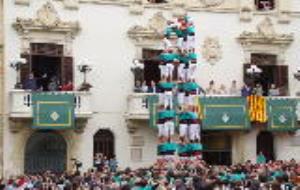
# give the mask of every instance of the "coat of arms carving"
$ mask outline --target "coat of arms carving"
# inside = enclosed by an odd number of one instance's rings
[[[212,65],[213,65],[217,62],[222,58],[222,53],[221,46],[219,42],[218,38],[212,37],[207,37],[204,41],[204,43],[202,47],[202,55],[205,60]]]

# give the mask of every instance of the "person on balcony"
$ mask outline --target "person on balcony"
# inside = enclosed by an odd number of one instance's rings
[[[28,77],[24,82],[23,86],[25,90],[29,90],[36,91],[38,89],[37,80],[34,76],[33,72],[32,74],[31,72]]]
[[[244,98],[245,97],[252,95],[252,88],[245,83],[242,88],[241,90],[241,94]]]
[[[237,83],[236,80],[233,80],[231,84],[231,86],[229,90],[229,94],[232,96],[240,96],[240,91],[237,87]]]
[[[253,88],[253,93],[258,96],[263,96],[263,92],[264,94],[262,86],[260,83],[257,83],[255,86],[254,90]]]
[[[69,80],[68,82],[61,86],[61,91],[73,91],[74,87],[72,81]]]
[[[134,89],[133,89],[135,93],[141,93],[142,91],[141,85],[141,81],[137,80],[135,83]]]
[[[271,86],[268,93],[269,96],[279,96],[280,94],[279,90],[280,89],[276,88],[275,84],[271,84]]]
[[[51,91],[58,91],[59,89],[59,82],[56,76],[53,76],[50,81],[48,85],[48,90]]]
[[[209,86],[206,90],[206,94],[209,95],[213,95],[217,94],[217,90],[216,90],[214,81],[212,80],[209,82]]]
[[[143,93],[147,93],[148,91],[148,87],[146,83],[146,81],[143,81],[141,88],[141,89]]]
[[[148,93],[157,93],[158,92],[157,87],[155,81],[152,80],[150,85],[148,89]]]
[[[217,94],[222,95],[228,95],[228,93],[225,85],[223,84],[221,84],[218,91],[217,90]]]

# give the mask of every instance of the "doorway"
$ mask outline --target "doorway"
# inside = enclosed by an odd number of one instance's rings
[[[21,65],[20,72],[21,84],[29,77],[29,73],[33,73],[38,82],[38,87],[43,87],[43,90],[47,92],[48,84],[51,78],[55,77],[56,81],[60,84],[65,84],[69,82],[73,82],[73,57],[64,56],[63,48],[64,49],[63,45],[56,44],[52,43],[32,43],[30,46],[30,54],[22,54],[21,57],[27,59],[26,64]],[[45,75],[47,77],[41,77]]]
[[[54,172],[61,173],[66,170],[67,150],[67,144],[63,137],[55,132],[43,131],[38,131],[31,135],[27,142],[25,150],[25,174],[31,174],[43,172],[49,170]]]
[[[272,133],[267,131],[263,131],[259,133],[257,137],[257,153],[258,155],[261,151],[263,153],[266,158],[267,161],[274,160],[274,138]]]
[[[160,80],[160,74],[159,63],[160,65],[159,56],[162,52],[161,50],[147,49],[143,49],[144,70],[144,79],[146,82],[147,86],[149,86],[151,85],[151,81],[153,81],[157,84]]]
[[[48,87],[47,82],[54,78],[61,84],[62,79],[61,76],[61,57],[54,57],[38,55],[34,55],[33,57],[32,55],[32,68],[31,70],[34,75],[38,80],[38,86],[41,87],[42,87],[43,91],[48,91]]]
[[[115,154],[114,136],[112,132],[109,130],[104,129],[100,129],[94,136],[94,156],[101,153],[102,155],[107,157],[109,160],[109,158],[113,158]]]
[[[219,165],[231,165],[232,161],[231,140],[231,136],[224,134],[213,132],[215,133],[209,133],[203,132],[202,135],[203,154],[203,158],[208,164]]]

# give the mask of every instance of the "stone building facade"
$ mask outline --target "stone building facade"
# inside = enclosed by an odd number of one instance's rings
[[[65,169],[72,169],[72,157],[83,162],[83,171],[92,166],[94,154],[101,151],[116,155],[121,167],[136,167],[150,165],[156,159],[157,131],[148,127],[149,114],[144,105],[143,94],[133,94],[134,77],[131,71],[134,59],[143,59],[147,50],[161,50],[161,35],[167,20],[187,13],[192,17],[197,28],[197,51],[200,55],[196,81],[205,88],[211,79],[217,84],[223,84],[229,88],[232,80],[237,80],[240,87],[244,82],[244,65],[250,63],[253,54],[276,55],[276,61],[270,64],[288,66],[286,95],[294,97],[298,91],[299,83],[294,77],[299,62],[298,49],[300,45],[299,35],[300,19],[300,2],[296,0],[274,0],[271,8],[260,10],[253,0],[171,0],[166,3],[151,3],[146,0],[14,0],[3,2],[3,31],[4,35],[2,48],[4,57],[3,62],[0,66],[0,90],[3,97],[1,113],[3,126],[3,154],[2,171],[5,176],[22,173],[33,165],[27,159],[43,155],[37,149],[51,149],[54,147],[29,147],[30,142],[42,142],[43,137],[56,136],[48,139],[48,144],[54,140],[58,145],[61,155],[54,151],[53,155],[62,159]],[[83,74],[77,69],[84,59],[91,63],[92,71],[87,74],[87,79],[93,86],[89,92],[73,92],[82,102],[75,110],[76,120],[76,130],[45,131],[41,132],[32,128],[31,92],[14,89],[18,73],[10,67],[11,61],[19,57],[25,57],[32,71],[47,62],[55,62],[60,66],[56,66],[61,73],[71,68],[71,73],[65,73],[61,76],[63,80],[73,79],[75,88],[79,86],[83,80]],[[230,141],[223,151],[230,156],[233,163],[256,159],[257,137],[265,129],[254,125],[250,131],[220,131],[212,135],[216,139],[226,139],[220,144]],[[273,139],[274,157],[278,159],[300,159],[298,133],[280,132],[266,134]],[[21,70],[21,78],[30,73]],[[59,52],[55,55],[51,54],[51,49]]]

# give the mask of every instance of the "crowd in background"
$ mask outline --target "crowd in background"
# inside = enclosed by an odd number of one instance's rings
[[[15,189],[39,189],[64,190],[72,189],[125,190],[195,190],[272,190],[295,190],[300,189],[300,165],[295,160],[285,161],[270,161],[267,163],[252,163],[250,160],[242,164],[238,164],[229,166],[213,166],[200,159],[193,160],[189,159],[171,158],[167,159],[158,159],[152,166],[145,168],[141,168],[133,170],[129,168],[121,170],[117,167],[117,162],[109,160],[101,159],[100,164],[95,161],[95,167],[83,173],[79,171],[71,173],[56,174],[49,171],[40,174],[32,175],[26,175],[15,177],[10,177],[9,179],[1,181],[0,189],[14,190]]]
[[[72,81],[67,81],[63,84],[61,84],[57,76],[54,76],[56,75],[50,77],[45,74],[44,74],[40,77],[35,77],[34,73],[30,73],[29,75],[24,81],[22,85],[23,89],[27,90],[38,91],[71,91],[74,89]]]
[[[245,84],[241,87],[237,86],[237,81],[235,80],[232,81],[230,86],[228,89],[224,84],[220,84],[218,88],[213,80],[211,80],[208,85],[207,88],[204,89],[199,86],[204,94],[207,95],[222,95],[239,96],[243,96],[245,97],[254,94],[260,96],[264,96],[262,95],[267,94],[269,96],[279,96],[280,94],[280,90],[281,89],[277,88],[275,84],[270,84],[270,86],[267,92],[265,92],[261,84],[257,82],[253,88],[249,85]],[[159,93],[160,89],[154,81],[151,81],[151,84],[149,85],[146,84],[146,81],[140,82],[142,81],[136,81],[133,91],[137,93]]]

